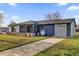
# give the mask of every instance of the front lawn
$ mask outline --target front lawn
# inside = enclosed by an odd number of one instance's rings
[[[79,35],[78,35],[71,37],[67,38],[64,40],[53,46],[35,55],[40,56],[79,56]]]
[[[9,35],[0,35],[0,51],[1,51],[12,48],[26,44],[37,41],[42,40],[48,38],[46,37],[22,37]]]

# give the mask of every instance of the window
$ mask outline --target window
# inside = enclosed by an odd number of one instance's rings
[[[27,32],[26,31],[25,25],[21,25],[20,28],[20,32],[25,33],[23,32]]]
[[[43,26],[41,26],[41,30],[43,30]]]
[[[32,32],[33,28],[32,30],[32,26],[27,26],[27,32]]]
[[[16,32],[16,28],[14,27],[12,27],[12,32]]]

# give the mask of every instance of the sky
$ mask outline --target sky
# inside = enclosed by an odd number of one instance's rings
[[[0,3],[0,14],[1,12],[4,16],[3,21],[3,25],[1,26],[5,27],[9,24],[11,20],[17,23],[27,21],[33,20],[37,21],[40,20],[44,20],[45,19],[45,15],[49,13],[53,13],[57,11],[60,12],[61,16],[61,18],[75,18],[76,23],[78,24],[79,22],[79,3]]]

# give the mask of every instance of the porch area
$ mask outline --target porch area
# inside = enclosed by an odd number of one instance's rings
[[[8,27],[10,28],[10,29],[8,33],[6,34],[11,35],[24,36],[36,36],[40,35],[39,26],[40,25],[32,24],[27,24],[25,25],[13,26]]]

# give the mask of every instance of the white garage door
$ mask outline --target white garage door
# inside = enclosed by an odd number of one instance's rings
[[[67,35],[67,25],[65,24],[55,24],[55,36],[62,37],[66,37]]]

